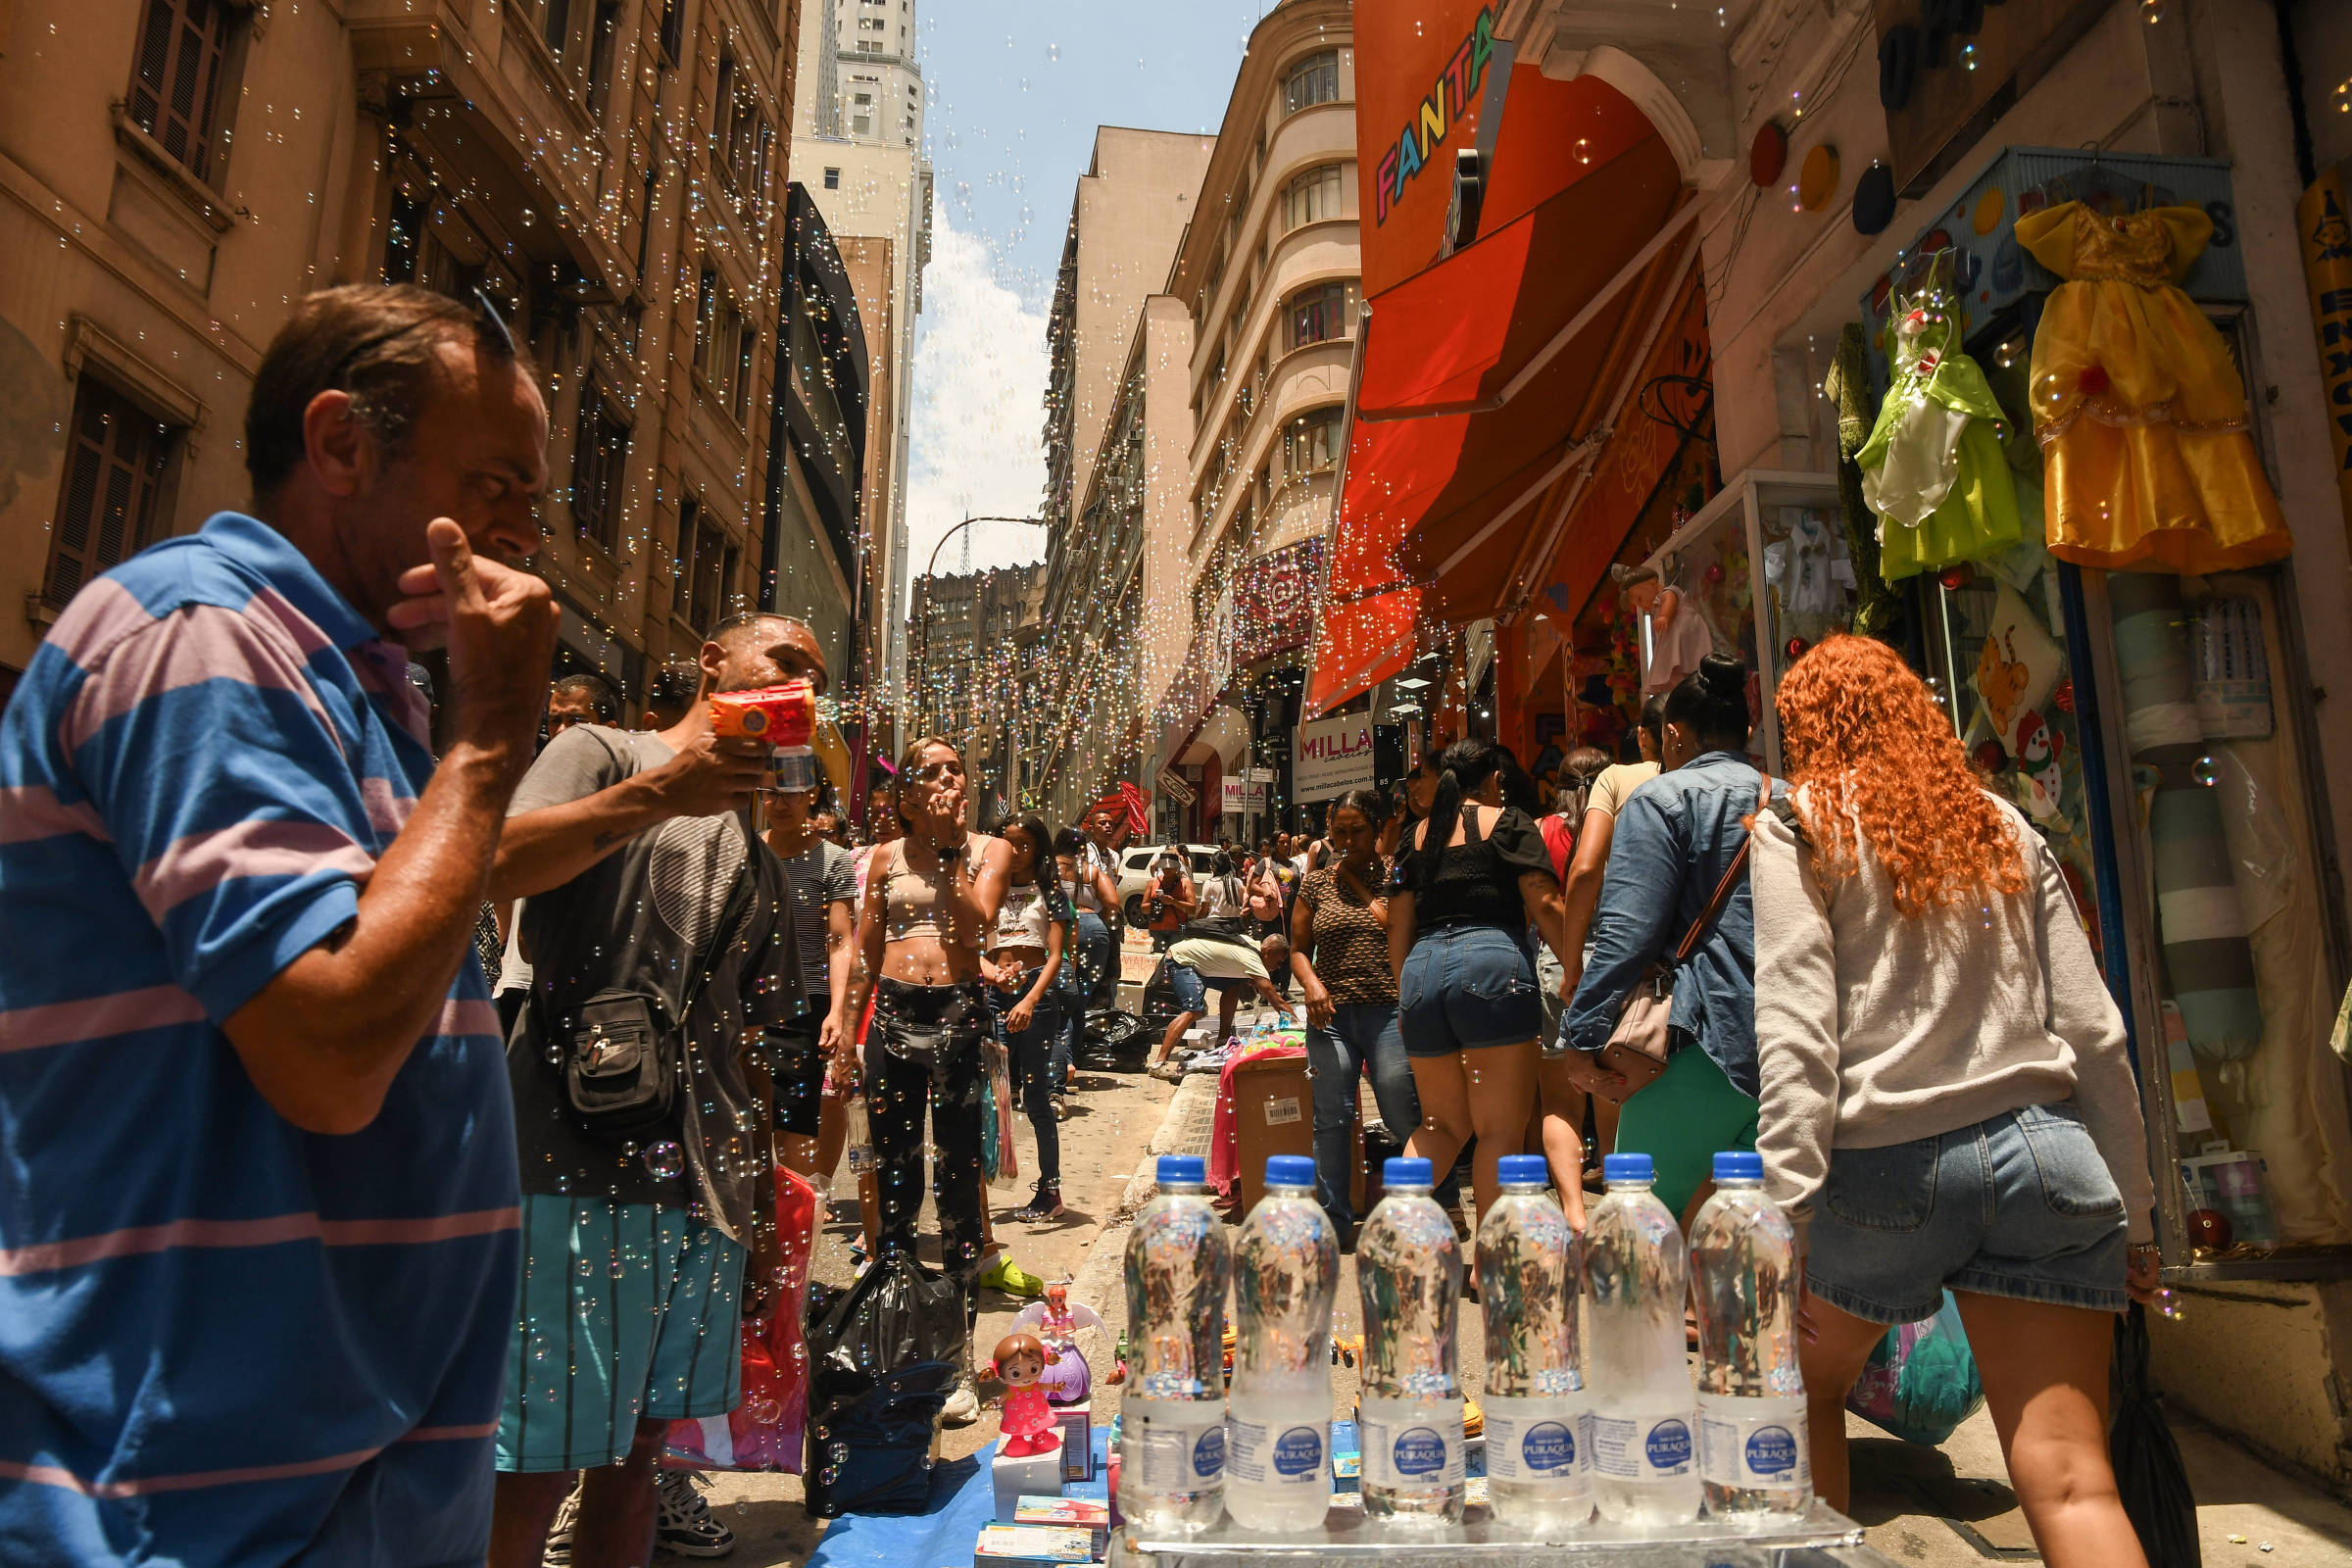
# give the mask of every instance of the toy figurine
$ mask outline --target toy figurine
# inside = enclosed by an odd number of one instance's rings
[[[1105,1329],[1102,1319],[1088,1305],[1068,1303],[1066,1281],[1047,1285],[1044,1300],[1024,1307],[1011,1324],[1015,1331],[1033,1333],[1044,1345],[1061,1352],[1042,1381],[1050,1403],[1060,1406],[1086,1403],[1091,1392],[1091,1370],[1074,1339],[1082,1328]],[[1107,1382],[1114,1385],[1123,1381],[1124,1367],[1115,1367]]]
[[[1050,1452],[1059,1446],[1058,1424],[1049,1408],[1046,1392],[1039,1384],[1047,1367],[1059,1360],[1059,1353],[1029,1333],[1016,1333],[1002,1339],[986,1371],[1004,1382],[1006,1389],[1000,1425],[1002,1456],[1024,1457]]]

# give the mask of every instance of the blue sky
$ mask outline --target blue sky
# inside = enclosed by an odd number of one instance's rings
[[[919,574],[934,544],[963,514],[1035,514],[1043,485],[1044,326],[1075,185],[1090,158],[1095,128],[1100,123],[1214,132],[1222,117],[1249,31],[1270,6],[1262,0],[1208,0],[1191,5],[1111,0],[917,0],[918,30],[929,100],[926,130],[936,178],[934,248],[917,333],[910,428],[909,572]],[[973,567],[1038,559],[1043,530],[980,523],[968,531]],[[943,572],[962,566],[961,546],[952,543],[939,558]]]

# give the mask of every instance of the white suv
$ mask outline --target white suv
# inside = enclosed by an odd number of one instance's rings
[[[1144,925],[1143,898],[1151,884],[1151,871],[1163,852],[1176,846],[1131,846],[1120,853],[1116,889],[1128,925]],[[1209,875],[1213,857],[1218,853],[1215,845],[1186,844],[1181,847],[1187,856],[1190,873],[1197,883]]]

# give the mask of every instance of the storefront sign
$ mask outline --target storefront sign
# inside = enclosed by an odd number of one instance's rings
[[[1266,786],[1259,783],[1247,783],[1239,776],[1229,776],[1222,781],[1222,808],[1225,814],[1241,814],[1261,812],[1266,808],[1267,795]]]
[[[1483,7],[1429,89],[1378,162],[1374,207],[1376,227],[1386,223],[1393,204],[1403,196],[1406,184],[1437,159],[1450,132],[1477,100],[1494,45],[1493,8]]]
[[[1371,786],[1374,781],[1374,746],[1371,715],[1364,713],[1325,719],[1299,725],[1296,732],[1294,794],[1299,802],[1329,800],[1352,788]]]
[[[2328,169],[2303,196],[2298,206],[2298,222],[2328,409],[2328,424],[2337,467],[2340,500],[2348,529],[2352,529],[2352,209],[2348,209],[2341,165]]]
[[[1988,5],[1985,0],[1873,0],[1879,46],[1880,96],[1886,120],[1890,163],[1897,191],[1909,199],[1923,195],[1984,132],[1979,118],[2016,100],[2109,5],[2109,0],[2010,0]]]
[[[1171,770],[1162,768],[1158,773],[1156,780],[1160,793],[1176,803],[1180,807],[1189,808],[1198,800],[1198,792],[1182,777]]]

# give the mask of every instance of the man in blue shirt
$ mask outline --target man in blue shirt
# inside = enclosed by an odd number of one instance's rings
[[[509,797],[531,757],[557,616],[546,584],[475,553],[534,551],[548,419],[530,369],[494,313],[418,290],[349,287],[305,298],[260,364],[244,432],[254,499],[87,584],[57,620],[0,721],[0,1561],[478,1565],[489,1543],[492,1445],[516,1285],[517,1182],[503,1047],[470,939]],[[447,646],[446,744],[436,767],[408,651]]]

